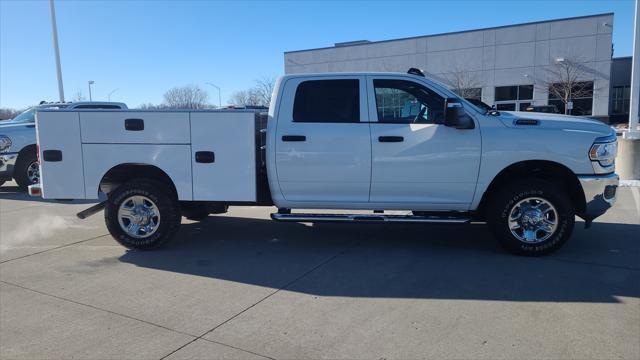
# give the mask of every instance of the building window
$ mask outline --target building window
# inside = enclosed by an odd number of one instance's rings
[[[470,99],[481,100],[482,98],[482,88],[468,88],[464,89],[460,89],[453,91],[455,92],[460,96],[466,99]]]
[[[501,86],[495,88],[495,105],[498,110],[515,111],[524,111],[527,107],[531,105],[533,97],[533,85],[521,85],[519,86]]]
[[[611,99],[612,97],[612,114],[628,114],[630,107],[630,86],[614,86],[612,90]]]
[[[304,81],[298,85],[295,96],[293,110],[293,116],[294,122],[311,122],[342,123],[356,123],[360,121],[359,88],[359,80],[320,80]]]
[[[593,100],[593,81],[587,81],[585,82],[578,82],[573,85],[570,90],[570,98],[573,104],[573,109],[566,112],[567,114],[574,115],[583,116],[592,114]],[[569,90],[567,90],[568,86],[562,83],[551,84],[549,91],[549,105],[555,105],[561,113],[565,113],[565,104],[561,99]]]

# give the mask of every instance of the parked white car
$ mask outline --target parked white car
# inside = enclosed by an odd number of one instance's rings
[[[20,188],[26,189],[28,185],[39,183],[39,166],[37,158],[35,126],[35,115],[38,110],[49,109],[49,110],[60,109],[128,109],[124,103],[112,102],[77,102],[73,103],[44,103],[30,108],[20,114],[13,119],[0,122],[0,186],[14,178]]]
[[[480,109],[439,84],[415,73],[346,73],[286,75],[277,81],[267,119],[254,111],[117,111],[103,112],[83,110],[40,111],[36,119],[42,171],[41,184],[30,187],[30,193],[52,199],[97,199],[100,193],[107,194],[107,200],[79,214],[82,218],[104,208],[107,227],[116,240],[128,248],[149,249],[162,245],[177,232],[182,214],[193,218],[227,210],[227,206],[275,205],[279,210],[271,215],[274,220],[304,222],[338,221],[361,222],[460,223],[486,220],[504,248],[521,255],[542,255],[560,248],[571,236],[576,214],[586,220],[587,225],[614,204],[618,182],[614,162],[617,149],[616,134],[606,125],[593,120],[553,114],[506,112]],[[371,210],[371,214],[326,213],[318,209]],[[388,210],[406,210],[405,215],[391,215]]]

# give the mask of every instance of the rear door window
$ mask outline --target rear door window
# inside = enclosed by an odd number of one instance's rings
[[[355,79],[342,79],[338,80],[315,80],[305,81],[299,84],[296,90],[293,109],[293,121],[298,122],[327,123],[358,123],[360,120],[360,99],[359,80]]]

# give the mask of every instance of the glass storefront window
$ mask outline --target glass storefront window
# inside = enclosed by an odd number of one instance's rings
[[[497,110],[514,111],[523,111],[530,105],[533,98],[533,93],[534,85],[515,85],[513,86],[505,86],[495,87],[495,102]]]
[[[517,100],[518,95],[517,97],[518,87],[516,86],[501,86],[495,88],[495,101],[502,101]]]
[[[522,85],[518,87],[518,100],[524,100],[533,99],[533,90],[534,86],[532,85]]]
[[[612,114],[628,114],[630,105],[630,86],[616,86],[612,88],[612,92],[611,96],[612,100],[612,108],[611,110]]]
[[[496,109],[498,110],[511,111],[515,111],[515,103],[503,103],[501,104],[496,104]]]
[[[581,116],[588,115],[592,115],[593,101],[593,81],[583,82],[575,83],[571,90],[572,97],[571,100],[573,103],[573,109],[568,112],[568,114]],[[558,89],[562,89],[562,84],[554,84],[550,86],[549,93],[549,98],[548,105],[556,105],[558,109],[561,113],[565,113],[565,103],[560,99],[559,94],[563,94],[563,90],[558,90],[554,91],[554,88]]]

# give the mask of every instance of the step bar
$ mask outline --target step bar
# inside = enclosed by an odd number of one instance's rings
[[[271,219],[284,222],[380,222],[403,223],[468,223],[472,219],[468,217],[448,216],[450,215],[442,216],[431,215],[427,216],[405,215],[360,214],[332,214],[278,213],[271,213]]]

